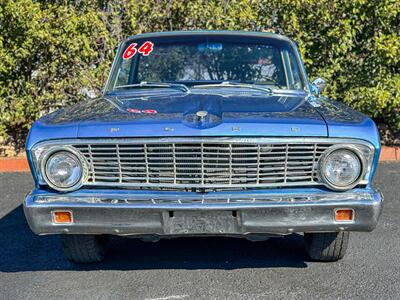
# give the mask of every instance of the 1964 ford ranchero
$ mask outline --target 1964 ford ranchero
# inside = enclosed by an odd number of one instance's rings
[[[27,142],[27,152],[36,187],[27,197],[24,203],[25,215],[32,230],[37,234],[61,234],[65,255],[72,261],[79,263],[100,261],[106,253],[108,236],[112,235],[127,236],[153,241],[163,238],[205,235],[243,237],[254,241],[295,233],[304,233],[305,248],[313,260],[334,261],[344,257],[351,231],[372,231],[377,224],[382,207],[383,196],[371,186],[380,151],[379,135],[373,120],[341,104],[319,95],[325,84],[320,78],[309,84],[296,44],[284,36],[266,33],[217,31],[185,31],[142,34],[128,39],[120,46],[102,96],[54,112],[33,123]]]

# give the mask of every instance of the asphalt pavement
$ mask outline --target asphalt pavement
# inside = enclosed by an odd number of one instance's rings
[[[133,239],[113,238],[110,252],[105,261],[96,265],[78,266],[70,263],[65,259],[57,236],[36,236],[29,229],[22,212],[21,203],[25,195],[32,187],[32,179],[28,173],[0,173],[0,299],[230,299],[400,299],[400,163],[381,163],[374,183],[383,191],[385,199],[384,209],[378,227],[371,233],[352,233],[347,255],[343,260],[333,263],[323,263],[313,262],[308,259],[303,248],[303,237],[299,235],[270,239],[263,242],[251,242],[246,240],[230,238],[184,238],[151,243],[146,243]]]

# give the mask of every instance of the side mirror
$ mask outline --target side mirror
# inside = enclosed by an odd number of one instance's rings
[[[317,94],[321,94],[325,88],[326,84],[325,80],[321,78],[316,78],[318,79],[313,80],[311,84],[312,86],[312,92],[317,92]]]

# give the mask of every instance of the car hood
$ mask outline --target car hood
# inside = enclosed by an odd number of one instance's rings
[[[164,91],[150,90],[146,92],[129,92],[110,94],[98,99],[81,102],[74,106],[63,109],[47,116],[39,120],[42,126],[58,128],[56,135],[62,135],[63,131],[58,129],[63,126],[64,131],[79,138],[106,137],[138,137],[161,136],[298,136],[320,136],[325,137],[328,133],[326,124],[320,113],[308,102],[306,93],[294,93],[282,92],[274,94],[269,94],[261,91],[245,90],[235,88],[228,91],[213,89],[206,90],[200,89],[186,93],[168,90]]]

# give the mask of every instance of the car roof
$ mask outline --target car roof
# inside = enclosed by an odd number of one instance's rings
[[[197,35],[217,35],[236,36],[259,37],[264,37],[276,39],[292,43],[293,41],[289,38],[285,36],[278,34],[270,32],[243,31],[225,30],[184,30],[180,31],[176,31],[156,32],[144,33],[129,37],[124,41],[128,41],[134,39],[141,38],[164,37],[174,36]]]

